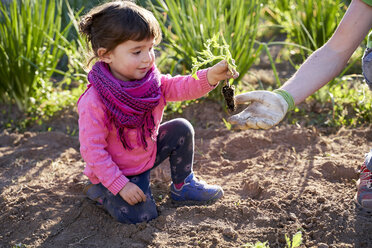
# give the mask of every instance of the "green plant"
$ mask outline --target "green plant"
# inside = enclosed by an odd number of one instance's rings
[[[157,4],[154,4],[149,1],[149,5],[160,24],[164,38],[163,44],[167,48],[166,52],[169,53],[168,59],[171,58],[173,62],[170,66],[170,73],[180,73],[184,74],[192,71],[193,63],[192,58],[198,56],[197,51],[202,51],[207,40],[211,39],[215,34],[222,34],[231,51],[231,55],[238,63],[237,70],[241,76],[236,81],[237,83],[259,57],[262,47],[256,44],[256,38],[258,30],[259,16],[261,6],[258,0],[247,1],[243,0],[214,0],[198,1],[192,0],[188,1],[184,0],[157,0]],[[211,92],[211,98],[221,99],[220,91],[216,90]],[[163,66],[160,62],[159,67]],[[216,52],[211,49],[214,54]]]
[[[65,83],[69,84],[72,80],[79,81],[81,84],[85,78],[86,81],[86,74],[84,68],[85,68],[86,56],[84,56],[88,54],[87,50],[88,46],[87,41],[79,33],[79,27],[78,20],[79,16],[83,11],[83,7],[75,13],[67,0],[65,5],[70,22],[69,22],[72,27],[72,30],[77,34],[76,38],[68,41],[65,37],[61,37],[67,45],[63,50],[67,56],[68,60],[67,71],[64,75],[65,75]]]
[[[231,122],[230,124],[226,119],[223,118],[222,121],[223,119],[224,124],[227,129],[227,130],[231,130],[232,128]]]
[[[45,81],[49,80],[54,73],[62,73],[55,68],[65,52],[61,48],[67,45],[63,39],[68,34],[69,26],[61,31],[61,20],[62,0],[53,1],[43,0],[38,1],[26,0],[15,0],[8,4],[4,3],[0,0],[0,62],[2,66],[0,68],[0,97],[3,102],[10,104],[15,103],[21,111],[27,111],[34,102],[37,91],[42,91],[45,85]]]
[[[295,248],[300,246],[302,242],[302,233],[303,232],[299,231],[294,235],[293,234],[292,241],[286,234],[285,236],[286,244],[286,248]]]
[[[231,53],[229,50],[229,46],[226,42],[222,35],[216,35],[212,38],[207,40],[205,44],[205,49],[197,54],[201,55],[196,58],[192,58],[193,63],[192,72],[192,76],[198,80],[197,71],[202,67],[216,60],[224,60],[228,63],[228,68],[232,74],[233,74],[237,67],[234,60],[231,55]],[[224,97],[226,105],[230,111],[235,111],[236,108],[234,98],[235,91],[235,87],[230,84],[229,80],[225,80],[225,81],[222,87],[222,93]],[[218,55],[214,55],[212,51],[211,52],[211,47],[218,50]],[[223,43],[221,46],[218,41],[221,36]]]
[[[352,77],[346,76],[338,80],[338,83],[332,86],[326,87],[323,91],[323,95],[328,93],[328,100],[332,105],[331,111],[329,111],[329,118],[326,123],[327,125],[334,126],[350,126],[352,127],[359,126],[365,123],[370,123],[372,119],[372,95],[368,88],[364,83],[358,82]],[[324,101],[319,96],[318,101]]]
[[[299,231],[294,235],[293,236],[291,240],[285,233],[285,236],[286,244],[285,248],[296,248],[300,246],[302,242],[302,233],[303,232]],[[249,243],[242,245],[242,247],[257,248],[268,248],[270,247],[267,241],[265,242],[263,242],[257,241],[255,244]]]
[[[265,9],[266,16],[274,23],[282,26],[283,30],[288,36],[287,41],[300,45],[309,49],[309,51],[301,49],[303,54],[307,55],[322,46],[333,34],[346,9],[345,6],[346,6],[342,0],[312,0],[306,1],[284,0],[276,0],[274,1],[269,1],[268,5]]]
[[[267,242],[261,242],[259,241],[254,244],[248,243],[243,245],[242,247],[257,248],[269,248],[269,245],[267,243],[269,242],[265,241]]]
[[[70,17],[69,13],[70,9],[74,12],[80,12],[83,8],[83,12],[85,13],[98,4],[103,2],[103,0],[68,0],[68,6],[67,4],[63,5],[62,9],[62,27],[65,27],[69,25],[70,21]],[[69,37],[73,38],[77,36],[77,32],[72,32]]]
[[[295,111],[288,113],[288,119],[290,123],[295,123],[299,121],[305,125],[318,125],[332,127],[339,127],[344,126],[351,127],[355,127],[370,123],[372,120],[372,94],[367,85],[359,80],[358,79],[358,74],[353,76],[346,76],[336,79],[334,84],[330,84],[322,88],[306,100],[306,102],[300,108],[296,108]]]
[[[0,76],[13,78],[11,80],[1,81],[0,92],[1,101],[8,104],[8,111],[4,112],[5,117],[0,125],[6,128],[16,129],[21,131],[31,124],[41,125],[57,112],[74,105],[83,91],[86,80],[83,63],[85,42],[80,36],[71,41],[67,40],[67,33],[71,26],[77,31],[77,17],[81,12],[74,13],[70,7],[68,1],[64,1],[67,15],[71,18],[65,30],[59,31],[60,24],[54,26],[51,22],[60,22],[60,10],[63,1],[53,2],[57,5],[48,5],[48,1],[34,3],[28,10],[21,6],[16,5],[17,0],[8,5],[1,5],[2,14],[6,9],[9,16],[1,21],[1,33],[11,29],[16,33],[22,33],[17,37],[0,37],[8,39],[1,41],[0,48],[4,48],[0,56],[0,60],[7,56],[11,57],[11,62],[0,69]],[[38,20],[42,7],[47,17],[43,17],[48,24],[42,24],[41,27],[49,27],[49,33],[40,30],[35,23],[25,23],[25,19],[30,22]],[[17,27],[5,29],[4,25],[11,20],[15,20],[19,23]],[[61,66],[61,58],[68,60],[65,71],[57,68]],[[24,113],[20,117],[18,111],[14,111],[14,103]],[[28,42],[25,47],[18,49],[22,44],[24,38]],[[15,17],[17,12],[26,17]],[[62,74],[64,78],[58,77],[54,73]],[[39,51],[40,55],[34,55],[35,51]],[[12,51],[15,46],[18,51]],[[18,53],[19,58],[14,56]],[[53,40],[49,34],[53,35]]]
[[[192,71],[192,76],[196,79],[198,79],[196,72],[202,67],[216,60],[226,60],[228,64],[228,66],[231,71],[236,70],[237,66],[236,67],[235,62],[233,59],[230,51],[229,50],[229,45],[228,45],[223,37],[219,35],[215,34],[211,39],[208,39],[204,45],[205,49],[200,52],[197,52],[199,56],[195,58],[196,57],[192,57],[193,64]],[[211,47],[218,50],[218,55],[213,54],[212,50],[211,52]],[[220,37],[222,37],[223,45],[220,45],[218,41]]]

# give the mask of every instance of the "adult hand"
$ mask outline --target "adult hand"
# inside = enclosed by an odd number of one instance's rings
[[[119,193],[120,195],[128,204],[133,205],[143,201],[146,201],[146,197],[143,191],[135,184],[131,182],[128,182],[122,189]]]
[[[279,94],[273,92],[267,91],[253,91],[251,92],[245,93],[235,96],[235,100],[237,104],[242,104],[248,102],[250,102],[249,106],[246,109],[239,113],[230,117],[228,121],[236,127],[244,130],[249,128],[256,129],[268,129],[279,123],[283,119],[287,112],[288,108],[288,104],[286,100]]]

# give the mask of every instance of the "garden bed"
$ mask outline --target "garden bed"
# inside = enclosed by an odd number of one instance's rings
[[[224,198],[214,203],[206,205],[186,205],[173,203],[169,196],[170,177],[167,161],[152,173],[152,187],[160,217],[147,223],[128,225],[117,223],[103,210],[84,197],[82,190],[87,179],[82,173],[85,164],[80,157],[78,136],[66,135],[66,126],[70,130],[77,129],[77,115],[74,109],[51,121],[52,131],[48,132],[39,131],[35,127],[24,133],[10,133],[3,129],[0,135],[0,247],[11,247],[16,245],[30,247],[239,247],[249,242],[268,241],[270,247],[285,247],[285,235],[291,236],[301,229],[303,236],[303,247],[353,247],[372,247],[372,217],[361,212],[354,206],[355,181],[358,177],[358,170],[363,161],[364,155],[372,146],[372,132],[370,128],[342,129],[334,131],[283,124],[270,130],[251,130],[235,132],[227,130],[222,120],[228,115],[216,102],[204,101],[187,107],[181,115],[193,123],[196,137],[195,143],[196,147],[194,169],[197,176],[211,183],[221,185],[225,192]]]

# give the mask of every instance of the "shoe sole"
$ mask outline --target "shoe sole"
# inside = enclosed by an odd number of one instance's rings
[[[193,203],[199,203],[203,204],[207,203],[211,203],[215,202],[223,197],[224,193],[223,191],[218,191],[212,198],[208,200],[187,200],[179,199],[181,200],[175,199],[173,198],[172,193],[172,191],[170,195],[172,200],[173,201],[179,203],[186,203],[186,202],[190,204]]]
[[[204,201],[199,201],[187,200],[181,201],[175,200],[171,198],[171,201],[173,205],[177,207],[180,206],[202,206],[211,205],[217,202],[217,201],[222,198],[210,200]]]
[[[354,196],[354,202],[358,210],[365,214],[370,215],[372,215],[372,208],[368,208],[361,205],[358,201],[358,192],[356,192]],[[356,183],[356,187],[359,188],[360,180],[359,178]]]
[[[103,203],[99,202],[100,198],[100,196],[95,197],[89,194],[88,191],[94,186],[98,186],[95,184],[88,184],[83,190],[84,195],[90,200],[96,202],[97,205],[103,205],[101,204]]]
[[[354,197],[354,202],[358,210],[362,213],[366,215],[372,215],[372,209],[364,207],[358,202],[357,197],[357,192]]]

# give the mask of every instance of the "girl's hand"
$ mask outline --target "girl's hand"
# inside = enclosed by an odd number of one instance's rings
[[[227,79],[232,78],[236,79],[239,75],[239,73],[234,70],[232,75],[229,69],[226,60],[223,60],[211,67],[209,69],[207,73],[207,77],[209,84],[213,86],[217,84],[219,81]]]
[[[135,184],[131,182],[128,182],[122,189],[119,193],[120,195],[128,204],[133,205],[143,201],[145,202],[146,201],[146,197],[143,191]]]

